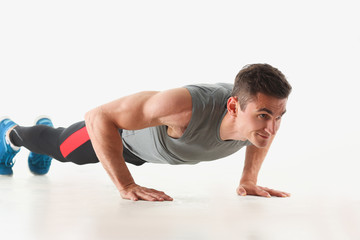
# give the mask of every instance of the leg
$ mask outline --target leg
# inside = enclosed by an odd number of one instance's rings
[[[90,141],[84,142],[83,144],[79,145],[74,148],[64,156],[60,149],[60,147],[66,140],[85,126],[84,122],[78,122],[67,128],[54,128],[43,125],[38,125],[31,127],[26,127],[16,126],[10,133],[10,139],[13,144],[17,146],[23,146],[32,152],[50,156],[62,162],[72,162],[78,164],[96,163],[98,160],[92,147]],[[75,142],[71,142],[71,138],[66,142],[74,147]]]
[[[76,123],[67,128],[53,128],[48,126],[40,125],[29,127],[16,126],[10,133],[10,139],[13,144],[17,146],[23,146],[33,152],[50,156],[62,162],[72,162],[79,165],[99,162],[91,143],[91,142],[86,130],[85,121]],[[142,165],[145,161],[132,154],[125,147],[123,154],[126,162],[136,165]]]

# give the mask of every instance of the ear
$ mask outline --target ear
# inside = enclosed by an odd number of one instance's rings
[[[237,97],[230,97],[227,102],[227,107],[228,113],[232,116],[236,116],[238,112],[238,101]]]

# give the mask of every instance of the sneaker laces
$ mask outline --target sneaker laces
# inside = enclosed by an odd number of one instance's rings
[[[50,157],[45,155],[35,153],[35,157],[34,155],[31,161],[31,164],[36,165],[38,167],[47,167],[51,161],[53,159]],[[44,159],[44,155],[46,158],[47,159]]]
[[[8,167],[13,167],[16,161],[15,159],[13,162],[13,156],[9,155],[7,155],[5,159],[5,166]]]

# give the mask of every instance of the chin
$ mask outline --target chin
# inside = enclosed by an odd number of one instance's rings
[[[257,141],[251,141],[249,140],[252,144],[253,145],[258,148],[265,148],[267,145],[268,144],[260,143]]]
[[[268,140],[260,139],[259,139],[255,137],[256,138],[249,139],[249,140],[255,147],[260,148],[264,148],[268,146],[269,142]]]
[[[260,142],[262,143],[253,144],[257,147],[260,148],[264,148],[268,146],[268,143]]]

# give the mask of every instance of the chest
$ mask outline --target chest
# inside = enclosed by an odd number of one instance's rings
[[[167,133],[169,137],[176,139],[180,138],[184,133],[187,127],[188,126],[180,127],[169,127],[168,125],[167,129]]]
[[[164,124],[166,127],[167,135],[172,138],[177,139],[182,137],[186,130],[190,122],[192,115],[192,111],[190,110],[188,111],[183,112],[180,114],[172,115],[170,119],[165,123]]]

